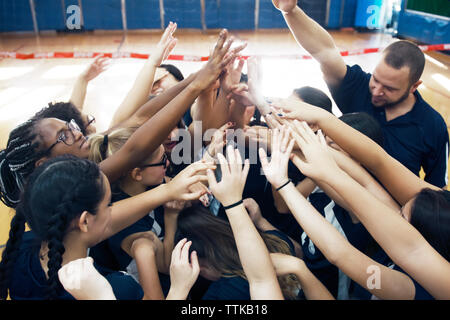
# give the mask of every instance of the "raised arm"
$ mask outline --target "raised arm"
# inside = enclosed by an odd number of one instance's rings
[[[383,299],[413,299],[415,292],[413,282],[404,274],[386,267],[369,258],[355,248],[304,198],[291,182],[287,183],[287,164],[292,147],[292,139],[288,144],[289,134],[283,128],[280,133],[274,132],[274,144],[272,149],[271,162],[268,162],[264,150],[260,149],[262,167],[267,178],[273,185],[278,187],[280,195],[282,196],[296,220],[314,243],[331,263],[335,265],[351,278],[376,296]],[[369,284],[368,270],[374,266],[380,271],[380,285],[372,288]]]
[[[229,146],[227,149],[227,160],[222,154],[218,154],[219,161],[221,165],[222,179],[218,184],[214,175],[211,170],[207,170],[209,185],[211,190],[216,198],[223,204],[236,241],[239,257],[250,287],[250,293],[252,300],[271,299],[283,299],[283,297],[279,283],[266,246],[246,211],[242,201],[242,195],[249,168],[249,162],[247,159],[242,169],[242,159],[238,151]]]
[[[278,276],[281,276],[289,274],[295,274],[301,285],[303,291],[307,300],[335,300],[331,293],[328,290],[314,275],[308,268],[303,260],[292,256],[279,253],[271,253],[270,256]]]
[[[116,111],[110,124],[110,128],[122,122],[133,115],[139,107],[141,107],[147,100],[152,87],[156,69],[169,54],[175,46],[178,40],[172,36],[176,29],[177,25],[178,24],[170,22],[168,26],[165,30],[159,42],[156,47],[155,52],[149,56],[140,72],[139,73],[132,87],[123,101]]]
[[[126,171],[138,166],[144,159],[146,154],[156,149],[167,137],[176,125],[188,108],[202,91],[216,81],[223,69],[229,62],[243,48],[240,47],[230,50],[232,41],[227,41],[227,31],[223,30],[220,35],[213,54],[208,62],[197,74],[192,82],[179,94],[162,109],[135,132],[120,150],[100,163],[99,166],[111,182],[115,181],[118,178]],[[228,53],[227,57],[224,56]]]
[[[288,100],[281,100],[277,102],[279,107],[283,108],[286,112],[284,119],[295,119],[301,121],[305,121],[310,125],[316,125],[322,130],[325,135],[329,137],[355,160],[363,166],[374,175],[401,206],[405,204],[424,188],[430,188],[434,190],[442,190],[422,180],[396,160],[387,154],[379,145],[363,134],[349,126],[333,115],[319,108],[303,102]]]
[[[139,282],[144,292],[143,300],[164,300],[165,298],[162,289],[158,273],[157,260],[157,255],[162,253],[162,243],[154,234],[145,233],[147,235],[139,237],[133,241],[128,252],[122,243],[122,247],[129,255],[135,259],[136,264],[139,276]]]
[[[281,11],[286,22],[297,42],[316,59],[319,63],[323,72],[325,80],[330,86],[338,86],[344,78],[346,74],[346,65],[330,34],[316,22],[305,14],[297,5],[297,0],[273,0],[274,6]]]
[[[112,131],[118,127],[139,127],[142,125],[164,107],[187,87],[195,79],[196,73],[193,73],[188,77],[174,86],[164,91],[160,94],[153,98],[149,100],[144,104],[130,117],[119,123],[109,128],[106,132],[107,133]]]
[[[171,286],[168,294],[165,300],[185,300],[188,296],[189,292],[197,279],[200,271],[197,252],[193,250],[189,256],[189,250],[192,243],[186,239],[182,239],[177,243],[172,252],[170,267],[170,274]]]
[[[325,181],[343,197],[353,212],[393,261],[425,288],[430,294],[439,299],[450,299],[450,263],[443,258],[407,220],[372,195],[340,169],[324,147],[322,147],[317,138],[307,124],[297,122],[297,131],[294,137],[305,155],[306,160],[301,166],[301,171],[315,179]]]
[[[97,76],[101,73],[107,69],[107,63],[109,59],[103,56],[98,56],[79,76],[76,81],[71,93],[70,102],[81,112],[82,112],[84,104],[87,88],[88,83]]]
[[[197,199],[206,192],[202,191],[191,193],[188,188],[195,183],[206,180],[206,176],[197,174],[208,169],[215,169],[214,165],[198,162],[189,166],[182,171],[173,179],[169,183],[163,184],[153,189],[127,199],[122,200],[114,203],[112,207],[111,216],[111,223],[109,229],[105,232],[104,239],[106,239],[134,223],[146,215],[150,211],[167,202],[175,200],[192,200]]]

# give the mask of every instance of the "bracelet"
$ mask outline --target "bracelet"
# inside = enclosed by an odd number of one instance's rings
[[[291,182],[291,179],[288,179],[288,181],[279,187],[275,189],[277,190],[275,191],[279,191],[280,190]]]
[[[243,202],[242,198],[241,200],[233,204],[226,206],[224,206],[224,210],[227,210],[235,207],[243,203]]]

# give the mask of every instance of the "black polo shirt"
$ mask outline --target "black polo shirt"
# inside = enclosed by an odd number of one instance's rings
[[[387,122],[384,108],[374,106],[371,102],[371,95],[369,89],[371,74],[363,71],[359,65],[347,66],[347,74],[338,88],[329,87],[331,94],[342,113],[365,112],[374,117],[380,123],[384,136],[384,150],[418,176],[422,166],[425,173],[425,181],[439,187],[444,187],[447,183],[448,145],[449,137],[446,124],[442,116],[427,103],[423,99],[416,89],[415,94],[416,102],[411,111]]]

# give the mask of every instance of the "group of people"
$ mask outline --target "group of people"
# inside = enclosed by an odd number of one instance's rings
[[[94,117],[82,112],[88,82],[106,69],[107,59],[99,55],[78,78],[69,102],[52,103],[10,132],[6,148],[0,151],[0,194],[2,202],[15,210],[7,243],[0,262],[0,299],[18,299],[228,300],[435,299],[450,299],[450,194],[445,189],[447,183],[448,139],[447,127],[441,116],[424,101],[417,90],[425,63],[424,55],[416,45],[407,41],[397,41],[387,47],[372,74],[364,72],[358,65],[347,66],[329,34],[302,11],[295,0],[274,0],[297,42],[318,61],[333,98],[343,115],[339,118],[332,114],[332,101],[323,91],[309,87],[296,88],[288,98],[267,98],[261,90],[258,58],[251,57],[246,61],[238,57],[246,45],[233,46],[233,38],[223,29],[208,60],[198,71],[186,77],[174,65],[162,64],[176,44],[176,23],[170,23],[104,132],[96,132]],[[180,144],[194,145],[195,136],[213,132],[198,148],[179,148]],[[424,180],[418,176],[422,167],[425,174]],[[241,73],[247,62],[247,74]]]

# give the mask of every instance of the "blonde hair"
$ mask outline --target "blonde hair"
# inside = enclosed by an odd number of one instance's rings
[[[138,128],[132,127],[127,128],[119,128],[114,130],[107,135],[107,142],[106,151],[102,155],[101,148],[103,143],[105,139],[105,135],[100,133],[94,134],[88,137],[90,145],[90,149],[89,160],[90,160],[98,164],[99,163],[118,151],[127,141],[136,130]]]

